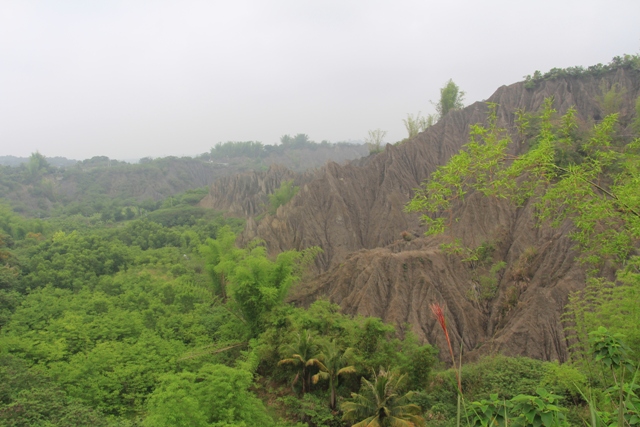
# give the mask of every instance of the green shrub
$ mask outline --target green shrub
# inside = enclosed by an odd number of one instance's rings
[[[343,427],[340,414],[332,412],[327,404],[328,397],[316,394],[307,393],[300,399],[294,396],[284,396],[277,399],[282,405],[283,403],[288,418],[292,418],[298,421],[306,422],[309,427]]]
[[[561,395],[572,400],[577,403],[581,400],[580,394],[582,390],[586,389],[587,380],[586,376],[573,366],[566,364],[560,364],[556,362],[545,364],[545,372],[540,385],[551,392],[555,394]]]
[[[276,190],[275,190],[273,194],[269,195],[269,201],[270,203],[268,211],[269,215],[274,215],[279,207],[287,203],[296,195],[299,190],[299,187],[293,185],[293,180],[288,180],[282,182],[281,186]]]
[[[533,395],[540,384],[545,374],[545,362],[523,357],[490,356],[482,359],[476,363],[464,365],[461,372],[462,390],[466,401],[478,401],[484,399],[489,399],[491,394],[497,394],[500,399],[510,399],[519,394]],[[457,393],[457,385],[455,372],[451,369],[436,375],[431,383],[431,388],[424,399],[431,403],[430,411],[434,414],[444,414],[447,418],[455,417]]]

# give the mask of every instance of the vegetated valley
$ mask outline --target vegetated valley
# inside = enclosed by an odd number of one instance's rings
[[[447,97],[452,81],[442,91],[438,113],[397,145],[359,147],[309,142],[305,135],[286,136],[276,150],[251,141],[219,144],[200,158],[143,159],[137,166],[102,158],[55,164],[39,153],[0,170],[0,426],[493,426],[640,426],[640,256],[640,57],[626,55],[604,65],[537,72],[522,82],[499,88],[488,100],[463,107]]]

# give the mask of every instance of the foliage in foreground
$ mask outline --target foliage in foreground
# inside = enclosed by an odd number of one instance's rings
[[[552,99],[547,99],[537,119],[539,131],[529,135],[530,120],[521,111],[517,121],[519,135],[529,143],[529,150],[517,156],[511,154],[512,139],[506,131],[497,127],[496,105],[490,105],[489,125],[472,125],[470,142],[445,165],[441,167],[416,191],[416,195],[407,206],[407,210],[426,213],[422,216],[430,234],[441,233],[456,219],[453,215],[455,206],[471,193],[479,193],[488,197],[507,198],[519,206],[530,203],[535,206],[539,221],[554,226],[569,222],[575,227],[571,236],[577,243],[582,259],[590,269],[590,283],[596,284],[573,298],[569,312],[575,325],[577,339],[586,342],[586,332],[597,328],[605,316],[611,322],[606,325],[628,335],[635,343],[638,335],[638,322],[615,321],[609,310],[626,294],[622,300],[631,302],[620,315],[630,315],[629,321],[638,317],[638,305],[632,303],[640,285],[640,259],[636,249],[640,241],[640,161],[640,138],[631,139],[627,136],[618,136],[619,125],[617,113],[607,116],[586,134],[579,132],[574,110],[570,108],[563,117],[557,118]],[[605,265],[617,267],[617,283],[612,283],[600,274]],[[597,294],[603,298],[591,298]]]
[[[497,126],[496,105],[491,105],[488,126],[472,125],[470,142],[425,181],[407,207],[408,211],[422,212],[429,234],[443,233],[454,220],[455,208],[472,192],[489,197],[506,198],[518,205],[533,204],[540,223],[557,226],[570,221],[574,230],[571,235],[581,252],[581,259],[589,268],[589,284],[584,290],[572,296],[565,316],[575,365],[588,373],[586,381],[574,374],[573,389],[565,395],[588,402],[590,412],[587,423],[593,426],[630,426],[639,424],[636,374],[633,367],[638,365],[639,358],[627,349],[620,340],[624,333],[635,345],[639,336],[639,325],[640,257],[636,252],[640,242],[640,139],[618,131],[634,129],[634,123],[620,124],[616,111],[623,89],[614,85],[608,92],[605,85],[600,103],[607,116],[586,133],[580,132],[574,108],[558,119],[551,99],[547,99],[539,115],[533,116],[519,111],[516,120],[518,137],[529,146],[524,153],[515,155],[510,134]],[[521,394],[511,397],[497,393],[471,403],[466,411],[472,425],[566,425],[565,411],[556,403],[562,398],[541,387],[536,390],[537,395]],[[607,280],[605,266],[617,268],[617,282]],[[623,66],[637,67],[637,57],[625,57]],[[532,133],[532,117],[538,130]],[[597,368],[603,373],[598,377],[593,374]],[[458,404],[457,415],[460,421],[461,410]],[[612,333],[601,326],[612,327]],[[463,388],[453,391],[461,394]]]
[[[252,374],[245,370],[233,368],[219,364],[205,364],[196,373],[186,372],[165,375],[161,380],[160,384],[151,395],[147,404],[148,414],[143,423],[144,427],[216,427],[240,425],[269,427],[275,424],[266,411],[262,402],[248,390],[253,380]]]
[[[405,427],[424,426],[424,421],[421,415],[420,406],[410,403],[413,396],[413,392],[402,394],[401,392],[406,376],[382,369],[375,375],[372,383],[363,377],[360,393],[352,393],[352,398],[341,405],[344,412],[343,420],[348,421],[354,427]]]

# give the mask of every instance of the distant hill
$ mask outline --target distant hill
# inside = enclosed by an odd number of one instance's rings
[[[0,165],[7,166],[19,166],[22,164],[28,163],[29,159],[30,158],[12,156],[0,156]],[[62,167],[71,166],[79,161],[72,159],[68,159],[64,157],[48,157],[47,160],[50,165],[58,167]]]
[[[38,154],[34,160],[9,156],[1,157],[7,165],[0,167],[0,197],[11,203],[15,210],[27,216],[48,217],[54,209],[57,214],[81,214],[87,216],[112,210],[114,216],[127,207],[149,210],[157,208],[162,200],[188,190],[205,187],[222,177],[251,171],[266,170],[272,165],[280,164],[295,171],[302,171],[321,166],[328,161],[343,162],[369,154],[365,146],[353,144],[312,144],[304,146],[280,147],[257,153],[234,152],[230,153],[206,153],[195,158],[187,157],[144,158],[133,164],[100,156],[81,161],[71,160],[59,157],[49,158]]]

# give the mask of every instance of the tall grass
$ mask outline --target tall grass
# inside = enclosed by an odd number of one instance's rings
[[[598,384],[589,386],[573,384],[572,388],[578,391],[586,403],[589,413],[581,416],[586,427],[640,427],[640,385],[638,381],[640,374],[640,366],[634,367],[635,360],[629,356],[631,352],[622,340],[623,335],[610,333],[607,329],[601,327],[589,334],[590,348],[588,355],[595,364],[601,366],[599,378],[591,377]],[[438,322],[445,336],[457,382],[457,399],[456,426],[460,427],[465,421],[468,427],[493,427],[522,426],[561,427],[569,425],[565,413],[568,411],[557,403],[564,397],[552,393],[539,386],[536,390],[536,395],[518,394],[509,399],[492,392],[490,399],[470,402],[465,402],[462,386],[461,348],[457,361],[454,354],[444,312],[440,304],[431,304],[431,311]]]
[[[461,423],[462,407],[463,409],[464,401],[461,383],[461,372],[462,350],[462,343],[461,346],[460,355],[458,364],[456,367],[456,362],[451,342],[446,323],[446,319],[440,303],[433,303],[430,307],[434,316],[440,325],[445,335],[449,350],[452,362],[452,365],[456,374],[458,390],[457,397],[457,427],[460,427]]]

